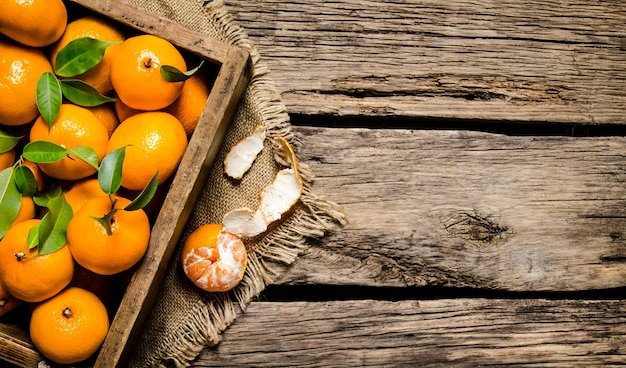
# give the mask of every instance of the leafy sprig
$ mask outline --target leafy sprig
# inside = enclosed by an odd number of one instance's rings
[[[24,146],[21,156],[14,165],[0,172],[0,211],[3,215],[0,219],[0,239],[4,236],[19,213],[21,205],[22,196],[32,196],[36,204],[47,209],[39,224],[33,228],[29,234],[28,243],[30,248],[38,247],[38,254],[51,253],[63,247],[66,243],[66,231],[73,214],[71,207],[67,202],[60,187],[56,186],[45,192],[37,192],[37,184],[33,174],[28,167],[23,166],[24,158],[38,164],[52,163],[67,157],[81,160],[97,169],[97,178],[102,190],[114,201],[113,196],[121,187],[122,171],[125,154],[125,147],[109,152],[99,164],[97,155],[93,149],[88,147],[77,147],[69,149],[49,141],[40,140],[31,142]],[[131,203],[122,209],[128,211],[138,210],[146,206],[153,198],[158,186],[158,171],[149,183],[137,196]],[[119,210],[113,207],[112,212],[97,219],[106,229],[107,233],[111,234],[111,219],[114,212]]]

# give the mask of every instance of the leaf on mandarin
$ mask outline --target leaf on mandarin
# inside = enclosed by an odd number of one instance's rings
[[[52,253],[60,249],[67,243],[66,234],[68,225],[73,215],[71,206],[67,202],[63,195],[52,198],[47,205],[48,211],[42,219],[39,225],[39,245],[38,254],[47,254]]]
[[[97,65],[102,59],[107,48],[114,44],[119,43],[119,41],[107,42],[88,37],[82,37],[74,40],[70,42],[62,49],[58,53],[54,62],[54,69],[56,74],[63,77],[73,77],[82,74]]]
[[[62,188],[58,185],[54,184],[45,192],[36,192],[33,198],[35,204],[41,207],[47,207],[48,203],[51,199],[56,197],[62,195]]]
[[[40,113],[49,126],[51,125],[58,115],[62,102],[62,92],[60,83],[57,77],[52,72],[44,72],[38,80],[36,90],[36,104]]]
[[[30,168],[20,165],[15,168],[14,175],[14,179],[18,189],[22,195],[29,196],[33,196],[37,191],[37,182],[33,173]]]
[[[58,161],[67,156],[67,150],[62,146],[52,142],[43,140],[38,140],[36,141],[31,141],[24,146],[22,156],[28,160],[37,163],[50,163]]]
[[[98,181],[101,188],[105,193],[110,195],[118,191],[121,185],[123,163],[125,156],[125,147],[121,147],[110,152],[103,158],[98,171]]]
[[[61,87],[63,96],[73,103],[80,106],[91,107],[98,106],[105,103],[117,101],[115,100],[117,99],[102,95],[96,88],[85,82],[77,79],[73,79],[69,80],[61,80]]]
[[[84,146],[77,146],[79,147],[74,147],[67,150],[67,154],[69,154],[83,161],[98,170],[99,158],[97,152],[93,148]]]
[[[1,129],[0,130],[0,153],[3,153],[8,151],[14,148],[17,144],[21,138],[22,137],[19,137],[13,136],[9,134]]]
[[[150,181],[147,185],[135,199],[123,209],[127,211],[132,211],[141,209],[150,203],[156,192],[158,187],[158,171]]]
[[[27,238],[27,242],[28,248],[29,250],[37,247],[39,243],[39,225],[37,225],[30,228]]]
[[[197,67],[185,72],[180,71],[180,70],[173,66],[168,65],[164,65],[160,68],[160,72],[164,79],[169,82],[183,82],[190,78],[194,74],[200,69],[204,62],[205,61],[201,61]]]
[[[18,189],[14,179],[14,167],[10,167],[0,171],[0,213],[3,213],[0,217],[0,238],[3,238],[17,216],[19,212],[21,205],[22,196]]]

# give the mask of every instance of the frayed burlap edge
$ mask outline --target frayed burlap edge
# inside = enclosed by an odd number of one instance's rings
[[[140,352],[132,362],[130,366],[171,367],[187,367],[207,347],[216,346],[221,340],[222,334],[254,298],[279,277],[307,246],[307,239],[321,237],[329,230],[345,223],[345,216],[336,204],[316,197],[311,190],[313,175],[306,163],[300,163],[300,173],[303,179],[304,189],[300,202],[288,217],[277,226],[250,252],[245,276],[239,286],[230,292],[203,295],[199,301],[192,298],[185,324],[178,325],[174,331],[150,332],[150,341],[140,344]],[[289,117],[266,67],[260,60],[260,55],[241,27],[236,24],[221,0],[203,4],[205,14],[214,28],[209,31],[210,35],[247,50],[251,56],[253,68],[251,82],[243,99],[252,99],[270,136],[284,136],[293,144],[297,139],[292,132]],[[178,265],[179,259],[177,255],[172,261],[173,266],[167,277],[172,278],[182,277]],[[202,293],[194,288],[187,293]],[[185,288],[189,286],[181,282],[180,287]]]

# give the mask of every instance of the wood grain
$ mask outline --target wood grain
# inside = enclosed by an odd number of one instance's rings
[[[515,291],[564,291],[600,289],[626,286],[626,176],[625,169],[626,137],[599,137],[577,138],[557,136],[514,136],[466,131],[393,130],[294,127],[301,141],[297,151],[303,162],[307,162],[316,176],[313,186],[317,195],[337,202],[345,210],[349,223],[339,231],[330,234],[300,257],[279,282],[285,284],[358,285],[365,286],[420,286],[429,285]]]
[[[626,359],[626,339],[623,328],[626,323],[626,307],[622,301],[530,300],[444,299],[434,300],[389,302],[377,300],[333,301],[320,303],[300,302],[275,303],[269,302],[253,302],[226,332],[222,343],[213,349],[205,349],[191,367],[379,367],[383,366],[460,367],[527,365],[550,367],[595,366],[621,366]]]
[[[599,124],[622,124],[626,122],[626,3],[618,0],[594,2],[584,0],[566,1],[559,0],[539,1],[492,0],[477,2],[465,0],[445,1],[428,0],[390,1],[367,1],[343,0],[328,2],[309,0],[288,1],[276,0],[225,0],[227,8],[244,27],[270,69],[283,100],[292,114],[345,116],[404,116],[425,119],[464,119]]]

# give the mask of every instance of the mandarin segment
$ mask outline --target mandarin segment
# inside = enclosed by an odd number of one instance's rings
[[[69,247],[65,245],[55,252],[42,255],[38,254],[37,248],[29,249],[27,240],[29,232],[32,228],[40,223],[40,219],[32,219],[15,224],[9,229],[0,243],[0,279],[7,291],[16,298],[29,302],[39,302],[51,297],[59,292],[68,285],[72,278],[74,271],[74,262]]]
[[[90,357],[99,349],[107,335],[109,327],[108,313],[105,306],[96,295],[86,290],[75,287],[70,287],[35,307],[32,313],[29,330],[32,342],[43,355],[56,363],[63,364],[70,364],[82,362]]]
[[[32,122],[39,114],[36,103],[36,88],[39,77],[46,72],[52,72],[52,67],[42,50],[21,45],[8,40],[0,39],[0,125],[13,126],[23,125]]]
[[[247,264],[247,254],[245,246],[241,239],[234,234],[222,231],[222,224],[206,224],[195,229],[185,240],[182,251],[181,260],[184,273],[197,287],[210,292],[222,292],[230,290],[237,286],[242,281]]]

